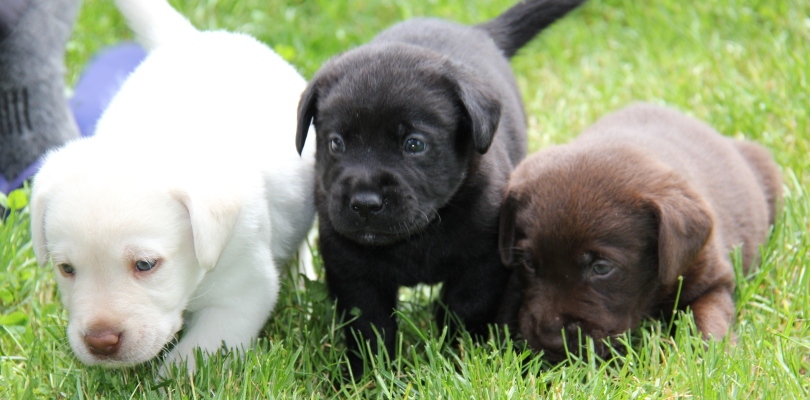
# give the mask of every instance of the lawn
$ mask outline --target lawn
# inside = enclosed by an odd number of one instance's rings
[[[399,353],[392,362],[373,361],[369,378],[347,385],[337,379],[345,361],[342,333],[323,282],[288,275],[274,314],[257,345],[242,358],[218,354],[203,363],[195,376],[174,369],[165,380],[157,376],[158,361],[123,371],[86,367],[75,359],[66,340],[67,317],[59,302],[52,271],[36,265],[31,248],[24,192],[0,201],[14,210],[0,227],[0,399],[59,398],[159,398],[432,399],[610,398],[810,399],[810,278],[806,266],[810,260],[810,167],[810,85],[810,2],[803,0],[714,0],[690,2],[675,0],[593,0],[532,41],[512,61],[527,109],[530,152],[568,140],[603,114],[637,100],[673,106],[710,124],[729,136],[757,141],[771,150],[784,173],[785,207],[763,252],[763,263],[757,272],[738,279],[736,345],[726,341],[701,344],[689,314],[680,314],[672,321],[650,321],[628,336],[611,360],[599,360],[586,353],[558,365],[548,365],[496,332],[488,342],[446,340],[430,316],[430,303],[439,289],[427,286],[401,292]],[[363,43],[394,22],[417,16],[434,16],[469,24],[485,21],[509,7],[513,0],[348,0],[179,0],[171,2],[199,28],[236,30],[249,33],[272,46],[308,78],[332,55]],[[101,48],[132,37],[110,0],[86,0],[67,51],[68,85],[74,85],[87,62]]]

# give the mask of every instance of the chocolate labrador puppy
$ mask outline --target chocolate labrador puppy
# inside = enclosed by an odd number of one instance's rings
[[[735,246],[741,246],[743,267],[746,272],[756,264],[758,248],[766,239],[781,197],[781,174],[767,151],[754,143],[727,138],[702,123],[670,109],[644,104],[632,106],[601,119],[570,144],[548,148],[523,161],[512,174],[502,209],[500,232],[500,251],[503,263],[516,269],[512,281],[516,286],[505,301],[501,318],[513,322],[530,346],[554,362],[565,357],[564,345],[577,349],[579,331],[596,339],[596,351],[602,358],[609,353],[608,339],[636,327],[642,318],[675,308],[692,308],[696,325],[705,338],[719,339],[728,333],[735,311],[732,295],[735,285],[730,253]]]
[[[487,333],[486,324],[494,321],[508,275],[497,252],[498,214],[503,191],[512,168],[526,155],[525,119],[520,94],[507,60],[543,29],[579,5],[583,1],[539,0],[521,2],[490,22],[471,27],[435,19],[411,19],[384,31],[368,44],[334,57],[316,73],[300,100],[297,148],[301,152],[312,121],[317,135],[315,195],[319,218],[320,248],[325,265],[327,282],[341,312],[360,310],[360,315],[348,325],[377,351],[376,329],[383,339],[385,349],[393,355],[397,325],[393,316],[399,287],[443,282],[442,302],[474,333]],[[355,374],[362,372],[362,360],[355,351],[349,357]],[[349,339],[348,348],[357,351],[363,342]]]

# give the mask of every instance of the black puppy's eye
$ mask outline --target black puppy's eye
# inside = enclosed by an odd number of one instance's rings
[[[62,263],[58,265],[58,266],[62,272],[66,275],[71,275],[75,274],[75,270],[70,264]]]
[[[151,270],[154,268],[157,262],[156,260],[138,260],[135,265],[136,269],[139,271],[143,272]]]
[[[341,153],[345,151],[345,145],[341,137],[337,136],[338,135],[334,135],[330,137],[330,142],[329,144],[331,152],[336,153]]]
[[[404,150],[405,152],[414,154],[422,152],[426,150],[427,145],[424,141],[414,138],[410,138],[405,141]]]
[[[608,262],[604,260],[598,260],[592,264],[592,269],[593,273],[597,275],[602,276],[609,274],[613,270],[613,266]]]

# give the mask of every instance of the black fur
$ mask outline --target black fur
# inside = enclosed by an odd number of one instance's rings
[[[478,25],[478,27],[485,30],[494,40],[496,44],[507,58],[511,58],[522,47],[527,43],[541,30],[584,2],[585,0],[547,0],[543,1],[522,1],[505,12],[495,19]]]
[[[373,325],[384,339],[384,346],[393,356],[396,322],[392,316],[399,287],[443,282],[442,301],[473,334],[485,334],[498,309],[508,274],[498,256],[497,245],[499,204],[511,169],[526,155],[525,119],[520,95],[506,57],[563,13],[545,14],[549,6],[575,8],[577,1],[536,1],[544,7],[520,4],[516,8],[535,14],[522,17],[518,29],[503,29],[515,19],[513,10],[479,27],[469,27],[434,19],[415,19],[399,24],[381,33],[370,43],[333,58],[319,70],[301,97],[296,145],[301,152],[312,120],[317,131],[316,182],[315,192],[320,224],[320,247],[326,269],[327,282],[341,312],[359,309],[362,314],[349,325],[377,348]],[[355,352],[350,354],[354,374],[362,373],[362,361]],[[358,350],[359,344],[349,338],[349,349]],[[488,32],[497,32],[494,41]]]

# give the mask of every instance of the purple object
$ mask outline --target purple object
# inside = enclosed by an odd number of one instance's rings
[[[145,50],[136,43],[127,42],[102,51],[94,58],[85,70],[75,88],[73,96],[70,101],[70,106],[82,136],[90,136],[94,134],[97,121],[129,74],[142,62],[146,55]]]
[[[129,75],[142,61],[146,56],[145,50],[137,44],[132,42],[125,42],[104,50],[95,56],[87,66],[74,90],[74,94],[70,101],[70,107],[82,137],[93,136],[97,121],[125,80]],[[33,176],[40,168],[42,161],[41,157],[14,179],[8,180],[0,172],[0,192],[7,194],[13,190],[22,186],[23,182]]]
[[[41,165],[42,157],[22,171],[18,177],[10,181],[6,180],[3,174],[0,174],[0,192],[1,192],[7,195],[13,190],[22,186],[24,181],[33,176],[39,169]]]

